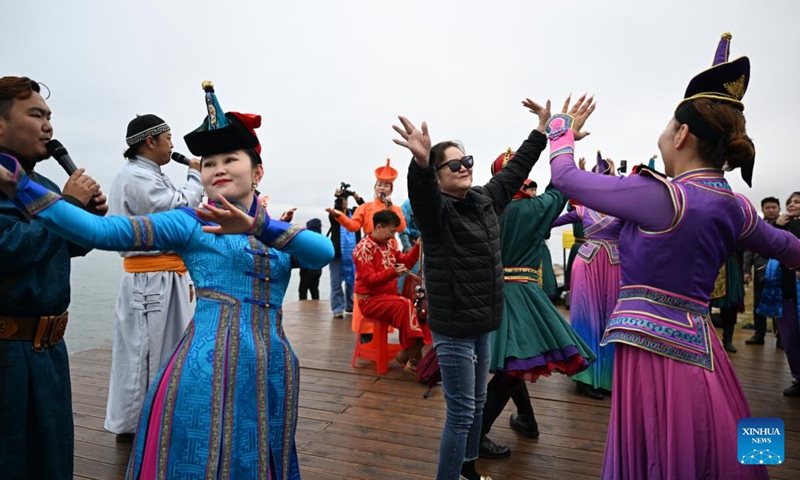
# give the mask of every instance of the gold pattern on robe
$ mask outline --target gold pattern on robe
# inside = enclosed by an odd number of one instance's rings
[[[723,265],[720,270],[715,282],[714,288],[711,293],[710,299],[717,299],[723,297],[727,294],[726,269],[726,265]]]

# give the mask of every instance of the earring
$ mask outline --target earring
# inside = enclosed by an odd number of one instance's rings
[[[256,186],[257,188],[257,183],[254,182],[252,185],[251,190],[255,190]]]

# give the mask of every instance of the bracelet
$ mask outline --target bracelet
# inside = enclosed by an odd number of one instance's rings
[[[574,122],[574,118],[570,115],[561,113],[553,115],[548,121],[545,132],[548,139],[552,141],[564,135],[569,130],[570,130]]]

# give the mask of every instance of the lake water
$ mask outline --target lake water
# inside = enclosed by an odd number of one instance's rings
[[[95,250],[85,257],[73,259],[72,266],[72,298],[70,308],[70,318],[65,337],[70,354],[93,348],[112,345],[114,314],[120,279],[123,272],[121,257],[115,252],[108,252]],[[554,264],[561,264],[562,257],[560,229],[555,229],[549,246]],[[293,269],[285,300],[286,303],[298,300],[299,270]],[[328,269],[324,267],[320,281],[320,300],[329,300],[330,289]]]
[[[85,257],[73,259],[72,266],[72,297],[69,310],[70,314],[69,324],[65,337],[70,354],[102,346],[111,346],[114,333],[113,325],[115,305],[123,270],[121,257],[115,252],[95,251]],[[298,300],[299,271],[295,269],[292,273],[285,300],[287,302]],[[328,300],[330,291],[328,269],[324,268],[320,281],[320,300]]]

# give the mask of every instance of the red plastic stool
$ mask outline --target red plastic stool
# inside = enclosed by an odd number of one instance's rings
[[[351,367],[356,368],[356,359],[360,358],[375,361],[378,375],[383,375],[387,373],[388,369],[388,364],[402,348],[400,344],[388,342],[388,332],[390,327],[388,323],[369,318],[362,315],[361,322],[371,322],[373,326],[373,337],[371,341],[367,343],[360,343],[360,334],[356,334],[356,343],[352,360]]]

